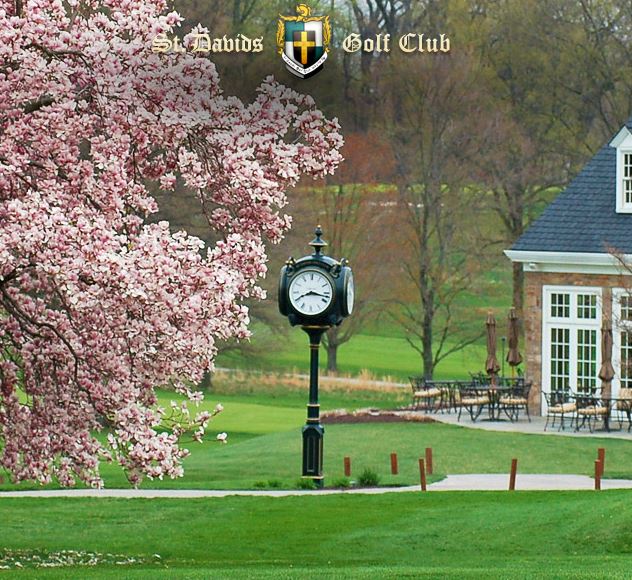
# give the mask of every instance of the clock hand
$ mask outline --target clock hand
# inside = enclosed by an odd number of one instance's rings
[[[312,290],[310,290],[310,291],[300,296],[299,296],[298,300],[299,300],[304,297],[311,295],[319,296],[324,298],[325,296]]]

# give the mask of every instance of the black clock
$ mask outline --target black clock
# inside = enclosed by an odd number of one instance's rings
[[[290,258],[281,270],[278,299],[280,313],[287,317],[291,325],[331,326],[338,325],[353,312],[355,290],[352,270],[345,259],[338,261],[324,254],[322,249],[328,245],[322,238],[322,230],[320,226],[315,229],[316,238],[309,244],[315,249],[312,254],[296,260]]]

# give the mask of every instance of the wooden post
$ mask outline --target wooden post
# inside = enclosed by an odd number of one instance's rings
[[[351,475],[351,462],[350,457],[345,456],[344,459],[344,473],[345,477],[350,477]]]
[[[601,475],[603,467],[600,461],[596,459],[595,464],[595,473],[594,480],[595,490],[601,490]]]
[[[394,452],[390,454],[391,470],[392,475],[397,475],[398,473],[398,462],[397,453]]]
[[[428,475],[432,475],[433,473],[433,465],[432,448],[429,447],[425,449],[425,460],[426,470]]]
[[[426,491],[427,486],[426,485],[426,473],[424,463],[424,459],[420,458],[419,459],[420,481],[421,487],[421,491]]]
[[[605,448],[598,448],[598,460],[600,463],[601,470],[600,475],[603,476],[605,467]]]
[[[511,464],[511,468],[509,484],[509,491],[514,491],[515,489],[517,466],[518,461],[517,458],[513,458]]]

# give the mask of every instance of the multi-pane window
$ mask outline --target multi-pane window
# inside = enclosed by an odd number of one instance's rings
[[[623,200],[625,205],[632,205],[632,153],[623,153]]]
[[[599,385],[598,375],[600,359],[600,341],[601,313],[600,290],[596,288],[576,287],[544,286],[543,333],[545,340],[543,356],[543,389],[550,392],[570,389],[575,392],[586,393],[594,393]],[[630,314],[632,319],[632,295],[631,293]],[[630,375],[632,384],[632,368]],[[632,349],[630,353],[632,359]]]
[[[577,391],[584,393],[594,393],[597,385],[597,331],[593,329],[577,329],[577,357],[576,361],[577,371]]]
[[[570,315],[570,294],[566,293],[551,293],[551,316],[557,318],[568,318]]]
[[[623,330],[620,334],[620,388],[632,388],[632,332],[628,330]]]
[[[628,295],[622,295],[620,298],[620,319],[623,321],[632,321],[632,296]]]
[[[561,328],[551,328],[550,357],[550,385],[551,391],[558,391],[569,389],[570,371],[570,330]]]
[[[613,353],[613,363],[615,370],[615,376],[613,384],[616,393],[616,388],[632,388],[632,290],[616,289],[613,292],[613,321],[612,319],[614,344]]]
[[[594,294],[577,294],[577,318],[582,319],[597,319],[597,296]]]

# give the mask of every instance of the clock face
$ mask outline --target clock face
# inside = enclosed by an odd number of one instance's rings
[[[347,312],[349,316],[353,312],[355,293],[353,275],[354,274],[350,273],[347,278],[347,283],[346,300]]]
[[[309,316],[315,316],[324,312],[331,305],[333,298],[333,287],[328,277],[316,270],[307,269],[301,272],[294,277],[289,286],[289,298],[290,302],[297,312]]]

